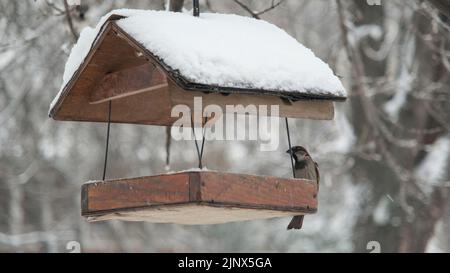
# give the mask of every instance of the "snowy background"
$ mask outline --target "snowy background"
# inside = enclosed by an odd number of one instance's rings
[[[167,9],[165,0],[81,0],[81,6],[66,9],[62,0],[11,1],[0,0],[0,252],[66,252],[67,242],[78,241],[85,252],[168,252],[183,251],[206,252],[367,252],[367,242],[378,241],[385,252],[450,252],[450,190],[448,157],[450,153],[450,24],[449,11],[439,11],[428,1],[395,0],[382,2],[382,6],[374,6],[360,0],[287,0],[266,12],[257,14],[279,2],[270,0],[217,0],[201,1],[201,11],[239,14],[245,16],[257,16],[280,27],[313,51],[341,77],[349,94],[349,101],[337,105],[336,119],[332,121],[291,121],[292,143],[306,146],[320,166],[322,179],[318,214],[306,216],[303,231],[289,232],[285,230],[290,219],[283,219],[191,227],[172,225],[119,222],[87,223],[80,215],[80,187],[83,182],[101,177],[104,152],[105,124],[95,124],[52,121],[47,115],[49,104],[58,92],[63,81],[64,66],[76,38],[85,26],[94,27],[104,14],[116,8]],[[108,177],[131,177],[165,172],[165,127],[125,125],[112,125]],[[290,177],[291,173],[289,159],[285,153],[287,143],[281,143],[279,151],[261,153],[257,142],[207,142],[203,161],[209,169],[254,174]],[[171,171],[195,168],[196,156],[194,143],[171,141]],[[188,13],[193,2],[186,0],[184,5]]]

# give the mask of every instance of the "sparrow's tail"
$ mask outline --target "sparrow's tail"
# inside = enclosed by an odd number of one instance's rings
[[[287,228],[288,230],[295,229],[300,229],[302,228],[304,216],[302,215],[300,216],[294,216],[291,221]]]

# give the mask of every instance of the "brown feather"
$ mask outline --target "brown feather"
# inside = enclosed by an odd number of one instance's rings
[[[317,185],[317,192],[319,188],[320,176],[318,163],[313,160],[309,154],[304,148],[300,149],[296,149],[300,151],[303,149],[305,151],[306,155],[304,156],[304,160],[298,160],[298,158],[296,155],[295,170],[295,178],[307,179],[309,180],[316,181]],[[300,215],[298,216],[294,216],[291,221],[287,228],[288,230],[293,229],[301,229],[303,224],[303,220],[304,216]]]

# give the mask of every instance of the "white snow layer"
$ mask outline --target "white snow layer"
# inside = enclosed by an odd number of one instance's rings
[[[300,92],[321,95],[331,95],[345,97],[346,92],[342,84],[327,64],[313,54],[314,53],[290,36],[283,30],[274,25],[264,21],[251,18],[228,14],[222,14],[202,13],[199,18],[187,13],[176,13],[164,11],[156,11],[122,9],[112,11],[103,17],[95,28],[84,28],[77,43],[73,48],[65,67],[62,90],[85,59],[98,33],[108,17],[113,14],[121,15],[128,18],[118,20],[117,24],[150,51],[161,59],[174,70],[178,70],[182,76],[195,83],[228,87]],[[59,98],[59,94],[51,104],[51,109]]]

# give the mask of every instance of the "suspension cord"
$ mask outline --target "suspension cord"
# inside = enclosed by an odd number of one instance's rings
[[[106,142],[105,157],[104,162],[103,175],[102,180],[105,180],[106,174],[107,162],[108,156],[109,142],[110,134],[111,116],[112,102],[110,99],[108,109],[108,120],[107,129]]]
[[[205,140],[206,139],[205,136],[206,130],[204,127],[202,130],[202,140],[201,147],[199,147],[196,136],[194,124],[192,116],[191,117],[191,125],[195,143],[196,148],[199,162],[198,166],[200,170],[201,169],[203,168],[202,160],[204,148]],[[204,121],[206,125],[207,119],[207,117],[206,116],[204,120]]]
[[[195,132],[194,123],[192,117],[191,118],[191,125],[194,138],[194,140],[195,144],[198,157],[198,163],[199,161],[198,166],[201,170],[202,168],[202,160],[200,150],[198,145],[196,136]]]
[[[206,127],[207,117],[205,117],[204,120],[204,124],[205,124],[203,129],[202,132],[202,142],[200,154],[200,157],[202,160],[203,154],[205,141],[206,137],[205,139]]]
[[[289,148],[290,154],[290,158],[292,169],[293,176],[295,179],[295,170],[293,154],[291,142],[289,126],[288,120],[287,116],[285,119],[287,135]]]

